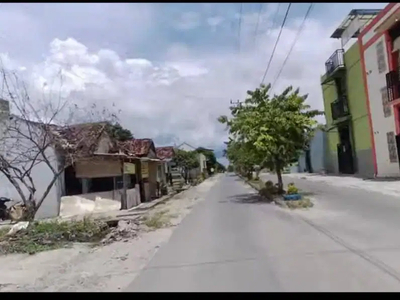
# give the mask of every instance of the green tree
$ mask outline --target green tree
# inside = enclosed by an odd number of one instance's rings
[[[132,133],[130,130],[123,128],[118,122],[114,124],[109,124],[107,128],[107,131],[109,135],[117,140],[122,141],[130,140],[134,138]]]
[[[213,151],[202,147],[200,147],[196,149],[196,152],[199,153],[203,154],[206,158],[206,163],[207,171],[210,175],[212,173],[211,171],[212,167],[215,171],[217,168],[218,163]]]
[[[198,157],[196,152],[192,151],[188,151],[177,149],[175,153],[174,161],[178,167],[180,167],[187,171],[195,168],[199,167],[199,162]]]
[[[215,172],[217,173],[221,173],[226,171],[226,167],[222,164],[217,161],[215,167]]]
[[[279,95],[269,96],[270,85],[261,85],[253,91],[247,91],[248,96],[243,103],[230,107],[232,117],[222,116],[218,119],[221,123],[226,124],[230,133],[236,141],[251,148],[256,150],[256,153],[264,155],[261,164],[277,174],[279,191],[283,190],[282,170],[294,160],[298,159],[300,154],[308,144],[318,124],[315,117],[324,113],[318,110],[312,110],[305,102],[308,95],[299,95],[299,89],[294,90],[291,86],[287,88]],[[233,151],[228,148],[227,152]]]
[[[241,175],[245,176],[249,179],[252,179],[252,174],[255,169],[254,167],[262,162],[263,157],[260,151],[249,142],[246,142],[238,140],[232,140],[232,139],[228,142],[226,152],[226,156],[230,162],[234,165],[236,169]],[[258,178],[258,172],[257,175]]]

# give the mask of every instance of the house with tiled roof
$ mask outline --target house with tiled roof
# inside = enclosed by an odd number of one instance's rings
[[[111,124],[106,122],[97,122],[71,125],[66,127],[52,126],[51,131],[54,146],[59,156],[70,164],[64,171],[62,175],[61,196],[77,196],[94,201],[97,197],[114,200],[121,203],[121,208],[130,208],[139,204],[144,200],[140,193],[140,186],[137,169],[140,164],[140,157],[132,153],[127,153],[121,150],[121,143],[114,137],[110,135],[110,128]]]
[[[163,147],[157,147],[156,149],[156,153],[157,157],[165,161],[171,161],[173,158],[175,154],[175,150],[173,146],[165,146]]]
[[[156,150],[156,154],[159,159],[163,162],[160,168],[161,175],[162,181],[166,183],[167,185],[172,186],[173,184],[172,179],[172,175],[173,159],[175,155],[175,148],[172,146],[165,146],[163,147],[157,147]]]
[[[160,196],[160,183],[162,180],[162,165],[161,160],[157,157],[156,153],[156,149],[153,140],[148,138],[144,138],[140,139],[134,139],[118,143],[118,149],[124,153],[130,156],[140,157],[140,167],[141,179],[139,179],[143,181],[143,187],[144,191],[143,194],[145,201],[149,201]]]
[[[139,204],[142,199],[139,188],[136,169],[140,166],[140,157],[133,154],[126,154],[118,148],[120,144],[109,133],[109,126],[113,126],[106,122],[88,123],[65,126],[35,122],[10,114],[8,101],[0,100],[0,119],[2,144],[0,150],[3,157],[7,156],[9,143],[13,147],[18,144],[25,149],[25,165],[33,165],[30,174],[36,190],[35,196],[40,197],[46,195],[44,200],[37,213],[36,218],[46,218],[59,216],[61,204],[68,196],[77,196],[94,201],[98,197],[114,200],[121,204],[122,208],[129,208]],[[0,171],[0,187],[4,196],[22,202],[22,196],[8,179],[4,173]],[[35,162],[34,153],[41,155]],[[43,149],[38,149],[40,143],[46,145]],[[13,162],[14,166],[24,168],[24,165],[18,166]],[[155,158],[155,149],[153,144],[153,155]],[[49,186],[55,177],[54,184]],[[55,176],[56,170],[61,172]],[[50,187],[48,194],[44,192]],[[31,136],[24,139],[24,135]],[[13,127],[19,129],[13,131]],[[29,196],[28,192],[25,197]]]

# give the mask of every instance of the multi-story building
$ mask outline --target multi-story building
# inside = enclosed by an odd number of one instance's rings
[[[353,40],[353,44],[345,52],[345,45],[349,46],[352,38],[357,38],[360,32],[373,20],[380,10],[352,10],[343,22],[335,31],[330,38],[341,39],[341,47],[334,52],[325,63],[326,72],[321,79],[323,93],[326,123],[325,167],[328,173],[356,174],[363,177],[373,177],[375,172],[374,163],[374,149],[370,133],[371,129],[369,117],[369,110],[367,93],[364,87],[363,66],[361,48],[358,42]]]
[[[400,144],[400,86],[399,69],[400,61],[399,57],[400,49],[400,3],[389,3],[361,32],[358,38],[359,45],[361,52],[362,71],[366,95],[370,113],[371,131],[371,137],[373,148],[373,158],[375,175],[381,177],[400,176],[399,154]]]

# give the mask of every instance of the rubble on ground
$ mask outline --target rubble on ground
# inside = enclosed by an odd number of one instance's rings
[[[106,245],[118,241],[128,241],[129,239],[137,237],[139,230],[139,219],[134,220],[116,220],[108,221],[107,223],[111,230],[101,242],[102,245]]]

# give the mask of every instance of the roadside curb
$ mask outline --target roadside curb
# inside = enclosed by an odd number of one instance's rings
[[[154,200],[150,202],[144,202],[137,206],[128,210],[128,212],[132,212],[137,211],[143,212],[154,208],[158,205],[166,202],[174,197],[179,194],[185,193],[187,191],[197,187],[197,186],[213,177],[211,176],[207,178],[204,181],[197,185],[191,186],[189,184],[188,188],[184,189],[180,191],[179,192],[175,191],[158,199]]]
[[[144,202],[140,205],[135,207],[128,210],[128,212],[137,211],[142,211],[154,208],[156,206],[165,202],[169,200],[178,194],[180,193],[176,192],[173,192],[170,194],[165,196],[158,199],[154,200],[150,202]]]

